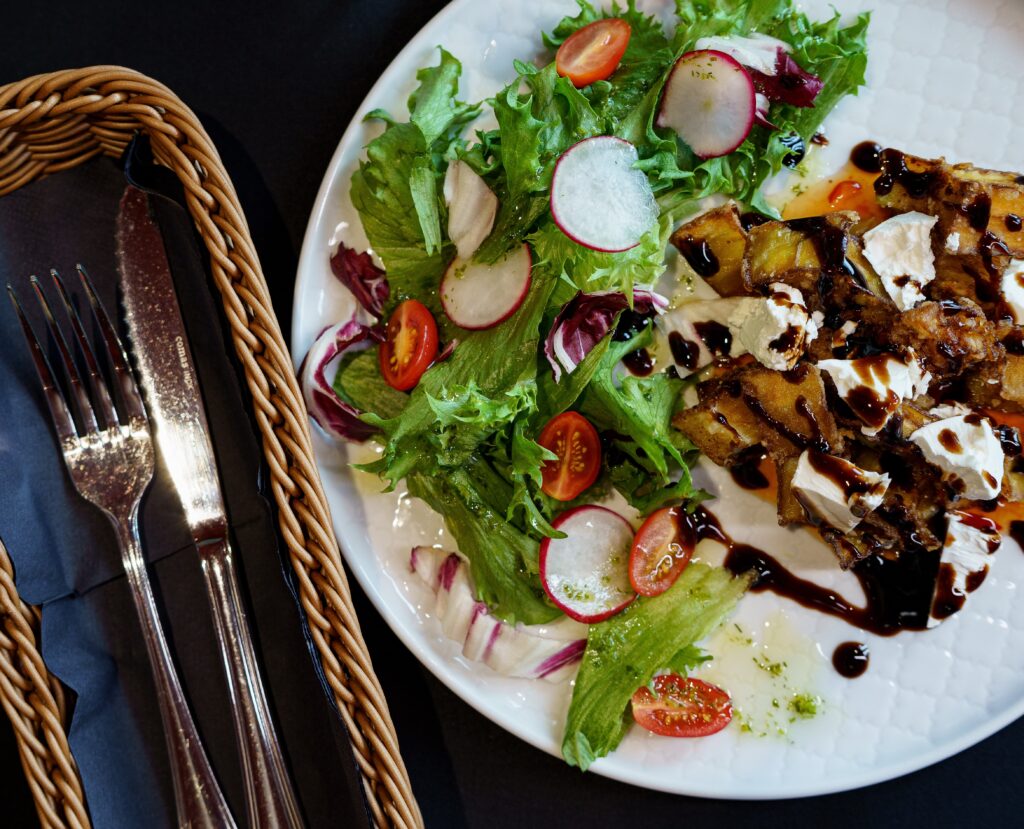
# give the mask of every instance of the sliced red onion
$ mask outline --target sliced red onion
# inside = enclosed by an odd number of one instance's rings
[[[594,347],[609,333],[619,313],[629,308],[629,301],[624,293],[617,291],[604,291],[587,294],[580,292],[562,308],[553,323],[544,344],[545,354],[551,366],[555,381],[559,382],[563,370],[570,374]],[[647,287],[636,286],[633,292],[633,311],[641,315],[651,315],[663,313],[668,308],[668,300]]]
[[[362,307],[377,318],[381,317],[384,305],[390,296],[390,288],[385,272],[374,264],[371,256],[366,252],[359,253],[340,242],[338,249],[330,259],[331,270],[338,279],[353,295]]]
[[[748,70],[754,83],[755,90],[764,95],[771,101],[776,101],[800,107],[812,107],[824,84],[819,77],[805,71],[792,57],[788,52],[780,48],[777,52],[775,73],[770,75],[752,69]]]
[[[759,92],[755,94],[755,123],[770,130],[776,130],[779,128],[771,122],[768,118],[770,103],[766,96]]]
[[[356,441],[365,441],[377,431],[360,419],[360,411],[340,398],[334,390],[326,375],[327,367],[344,352],[350,349],[363,349],[381,340],[380,333],[354,319],[326,328],[315,341],[303,361],[299,373],[303,396],[310,414],[316,423],[331,437]]]
[[[734,35],[709,36],[698,39],[693,48],[697,50],[715,50],[725,53],[748,69],[771,75],[775,70],[779,50],[786,51],[792,48],[782,40],[760,33],[755,32],[748,36]]]
[[[443,186],[444,196],[449,207],[448,236],[456,246],[459,259],[469,260],[492,230],[499,204],[497,198],[480,175],[463,160],[455,160],[449,164]]]
[[[704,37],[695,43],[695,49],[713,49],[727,54],[745,67],[752,78],[756,91],[766,97],[769,102],[781,102],[800,107],[811,107],[823,86],[823,81],[818,77],[805,71],[790,54],[792,47],[781,40],[757,32],[747,37],[736,35]],[[767,106],[762,107],[758,100],[756,122],[771,129],[776,128],[766,119]]]
[[[419,546],[413,548],[410,558],[410,569],[435,591],[434,614],[441,624],[445,635],[462,644],[462,654],[470,660],[482,662],[497,672],[509,676],[544,679],[555,683],[569,678],[585,651],[587,627],[567,618],[548,625],[511,625],[491,615],[484,604],[476,599],[468,563],[457,554],[435,548]]]

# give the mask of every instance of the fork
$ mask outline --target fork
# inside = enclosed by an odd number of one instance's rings
[[[59,356],[68,392],[65,396],[51,369],[50,364],[11,284],[6,287],[18,317],[44,394],[68,473],[78,493],[104,513],[115,529],[128,582],[141,626],[157,691],[157,697],[169,752],[179,825],[196,829],[221,829],[235,825],[198,734],[171,657],[148,576],[139,534],[138,519],[139,504],[154,475],[154,449],[147,414],[124,348],[85,271],[78,271],[99,334],[97,351],[104,353],[113,383],[113,395],[104,377],[82,322],[57,271],[51,272],[55,287],[70,323],[85,372],[84,379],[37,277],[32,276],[30,282]]]

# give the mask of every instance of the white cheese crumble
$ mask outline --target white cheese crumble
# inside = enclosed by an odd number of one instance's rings
[[[738,35],[699,37],[694,46],[695,50],[711,49],[725,53],[744,66],[773,77],[776,73],[778,50],[790,52],[792,48],[787,42],[756,32],[746,37]]]
[[[947,532],[940,558],[940,567],[928,627],[935,627],[955,612],[966,595],[976,589],[987,570],[989,556],[997,550],[1001,543],[1001,538],[994,522],[990,519],[958,511],[949,511]]]
[[[829,374],[839,395],[865,424],[861,428],[862,433],[869,436],[876,435],[885,426],[904,400],[911,400],[926,393],[932,376],[923,369],[911,350],[904,359],[893,355],[880,355],[849,360],[829,359],[816,363],[819,369]]]
[[[864,246],[863,253],[878,274],[887,293],[901,311],[906,311],[925,299],[921,289],[935,278],[934,255],[931,245],[931,231],[937,221],[937,217],[914,211],[892,217],[864,234]]]
[[[877,473],[863,469],[844,459],[806,450],[801,455],[791,484],[792,490],[813,522],[825,524],[845,534],[853,530],[865,516],[880,505],[890,482],[889,474]],[[828,474],[828,470],[835,470],[839,475]],[[825,468],[816,469],[816,464]]]
[[[842,326],[833,332],[832,341],[832,349],[834,350],[845,346],[849,337],[856,331],[858,323],[852,320],[848,320],[842,324]]]
[[[934,421],[914,431],[908,438],[919,447],[927,461],[942,470],[944,479],[950,482],[960,497],[970,500],[989,500],[996,497],[1001,490],[1004,467],[1004,456],[999,440],[987,419],[973,415],[957,414]]]
[[[729,319],[729,327],[734,330],[737,341],[761,363],[770,369],[784,371],[793,368],[805,351],[807,346],[817,335],[817,326],[808,312],[801,291],[783,283],[777,282],[768,286],[772,294],[766,298],[751,298],[745,303],[737,307]]]
[[[1001,276],[1000,288],[1003,298],[1013,317],[1013,321],[1017,324],[1024,324],[1024,259],[1011,259]]]
[[[947,237],[945,241],[945,249],[947,252],[955,254],[959,252],[960,246],[960,236],[959,232],[952,232]]]

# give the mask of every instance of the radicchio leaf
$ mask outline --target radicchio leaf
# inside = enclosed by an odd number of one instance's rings
[[[381,317],[384,305],[390,296],[390,288],[385,272],[375,265],[368,252],[359,253],[340,242],[337,251],[330,258],[331,270],[338,279],[353,295],[362,307],[375,317]]]
[[[363,349],[382,339],[380,333],[354,319],[326,328],[315,341],[303,361],[299,373],[303,396],[311,417],[331,437],[361,442],[372,436],[377,430],[360,419],[360,411],[339,397],[326,378],[326,371],[331,362],[350,349]]]
[[[604,291],[587,294],[580,292],[561,309],[554,321],[545,341],[544,348],[545,354],[551,366],[555,382],[559,382],[563,370],[570,374],[594,347],[610,332],[619,313],[629,308],[629,301],[624,293],[617,291]],[[649,288],[637,286],[633,291],[633,311],[642,316],[664,312],[669,305],[666,299]]]
[[[769,75],[754,69],[748,69],[754,84],[756,92],[763,94],[771,101],[776,101],[800,107],[812,107],[824,84],[819,77],[805,71],[786,50],[779,48],[776,56],[775,75]]]

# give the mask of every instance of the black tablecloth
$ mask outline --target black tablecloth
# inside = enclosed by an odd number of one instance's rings
[[[444,5],[443,0],[304,0],[300,2],[190,2],[125,4],[66,0],[5,7],[0,83],[55,69],[107,63],[131,66],[166,83],[195,110],[214,139],[238,191],[273,294],[279,318],[287,333],[298,252],[314,197],[336,143],[369,88],[406,42]],[[895,781],[839,795],[773,803],[723,802],[656,794],[575,771],[508,735],[456,698],[407,653],[353,583],[362,624],[390,705],[413,783],[429,827],[547,827],[693,823],[705,826],[730,826],[749,821],[766,826],[886,826],[1019,825],[1024,795],[1024,766],[1017,741],[1024,741],[1023,720],[956,757]],[[2,779],[4,826],[32,825],[34,816],[26,789],[16,786],[17,755],[6,719],[0,716],[0,762],[9,767]]]

